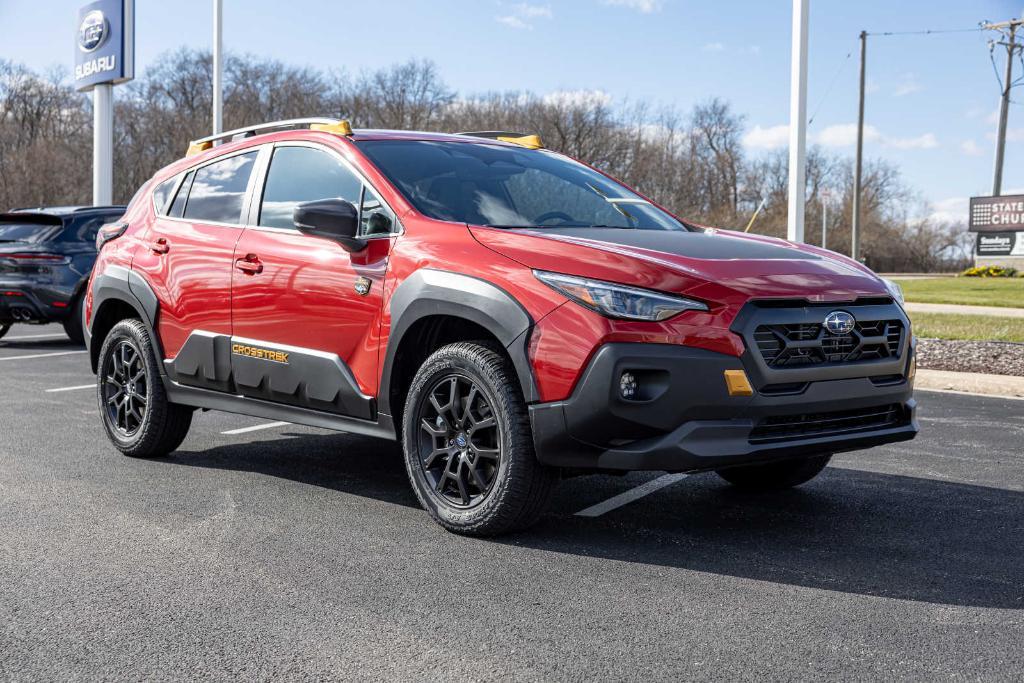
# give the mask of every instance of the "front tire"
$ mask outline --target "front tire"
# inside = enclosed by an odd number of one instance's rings
[[[407,472],[419,502],[435,521],[451,532],[476,536],[489,536],[524,529],[536,521],[545,507],[556,479],[555,473],[536,459],[527,408],[512,364],[497,346],[484,342],[460,342],[443,347],[430,356],[415,375],[404,407],[402,437]]]
[[[735,467],[715,471],[719,476],[740,490],[751,492],[761,492],[787,489],[803,484],[817,476],[826,466],[831,458],[831,453],[797,460],[787,460],[763,464]]]
[[[100,351],[97,384],[97,394],[103,426],[112,443],[125,455],[145,458],[165,456],[176,449],[187,435],[192,419],[192,409],[169,402],[159,374],[156,356],[147,330],[140,320],[129,319],[116,323],[104,340]]]

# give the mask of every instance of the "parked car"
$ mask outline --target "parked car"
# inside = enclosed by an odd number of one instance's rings
[[[796,486],[819,474],[834,453],[914,438],[917,428],[913,395],[914,342],[899,288],[853,260],[812,246],[692,225],[593,168],[544,148],[536,136],[497,132],[446,134],[351,129],[343,120],[299,120],[253,127],[194,142],[187,157],[158,172],[130,204],[123,222],[100,230],[102,248],[86,301],[92,367],[97,373],[101,421],[112,443],[128,456],[153,457],[171,453],[186,437],[194,408],[215,409],[401,441],[411,485],[425,510],[449,531],[482,535],[521,529],[539,516],[559,475],[636,470],[712,471],[746,491]]]
[[[42,324],[61,321],[68,336],[77,343],[83,343],[82,310],[85,286],[96,258],[95,237],[101,225],[119,218],[124,212],[125,206],[104,206],[100,207],[61,207],[22,209],[0,214],[0,337],[4,336],[15,323]]]

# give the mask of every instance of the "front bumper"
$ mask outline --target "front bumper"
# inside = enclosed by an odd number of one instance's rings
[[[911,383],[900,377],[893,379],[892,368],[882,364],[862,367],[863,376],[830,378],[830,373],[821,373],[822,380],[803,382],[797,393],[765,395],[748,365],[753,362],[749,356],[743,359],[700,349],[672,345],[615,343],[602,346],[590,362],[570,399],[531,406],[530,413],[538,459],[551,466],[604,470],[644,470],[697,471],[764,462],[768,460],[855,450],[914,438],[918,430]],[[724,370],[744,369],[756,385],[753,397],[729,396],[723,377]],[[627,370],[638,379],[638,400],[625,400],[619,392],[619,378]]]

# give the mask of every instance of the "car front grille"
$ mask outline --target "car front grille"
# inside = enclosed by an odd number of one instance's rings
[[[763,359],[769,367],[788,367],[864,361],[899,357],[904,330],[903,321],[895,320],[857,321],[853,331],[845,335],[834,335],[828,332],[821,323],[765,324],[758,326],[754,333],[754,340]]]
[[[883,406],[831,412],[768,417],[761,420],[750,433],[749,438],[750,443],[764,443],[849,434],[898,426],[907,422],[906,410],[899,403]]]

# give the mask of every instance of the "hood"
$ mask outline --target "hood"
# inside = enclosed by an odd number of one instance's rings
[[[849,301],[862,296],[888,296],[885,286],[869,269],[841,255],[814,247],[774,238],[714,229],[695,232],[598,228],[502,229],[471,227],[472,233],[482,244],[531,268],[617,282],[723,302],[727,299],[774,298],[797,298],[815,301]]]

